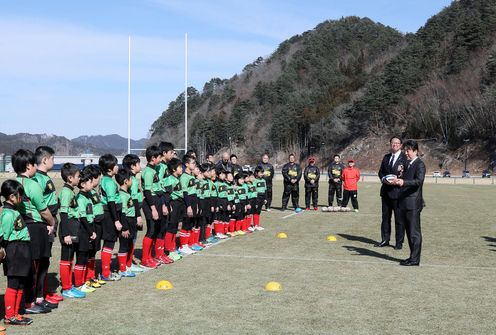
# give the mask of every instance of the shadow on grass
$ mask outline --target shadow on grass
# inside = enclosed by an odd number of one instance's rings
[[[379,243],[379,242],[366,237],[361,236],[357,236],[345,234],[336,234],[339,236],[351,241],[355,241],[362,242],[362,243],[375,245],[375,244]]]
[[[481,236],[481,238],[483,238],[486,242],[491,243],[487,245],[492,248],[496,247],[496,238],[494,237],[485,236]],[[496,249],[489,249],[492,251],[496,251]],[[491,244],[492,243],[494,244]]]
[[[367,256],[384,259],[389,261],[398,262],[402,260],[402,259],[397,258],[384,254],[364,248],[357,247],[351,246],[342,246],[345,248],[350,251],[355,252],[359,255],[362,256]]]

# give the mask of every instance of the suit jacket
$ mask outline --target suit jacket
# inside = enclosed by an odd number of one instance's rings
[[[378,175],[382,182],[382,180],[386,175],[393,174],[399,177],[401,172],[400,168],[403,166],[403,169],[406,169],[407,161],[405,154],[401,152],[398,158],[392,167],[391,167],[389,163],[392,155],[392,153],[386,154],[383,158]],[[398,199],[399,194],[401,189],[398,186],[390,185],[383,183],[381,187],[380,195],[383,197],[387,196],[391,199]]]
[[[424,162],[419,157],[411,164],[407,163],[403,174],[404,185],[400,189],[398,201],[398,205],[401,210],[410,210],[421,209],[424,207],[423,192],[423,185],[425,177],[426,169]]]

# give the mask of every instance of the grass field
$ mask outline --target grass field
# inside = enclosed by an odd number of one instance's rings
[[[496,334],[496,227],[493,186],[451,185],[425,185],[426,208],[422,215],[423,251],[420,267],[400,267],[398,261],[408,257],[408,246],[399,251],[390,248],[374,249],[373,244],[380,240],[380,210],[379,183],[361,183],[359,193],[360,213],[335,213],[307,212],[282,219],[292,212],[263,212],[262,221],[265,231],[234,238],[170,265],[143,274],[136,278],[108,284],[83,300],[63,301],[58,309],[48,315],[34,316],[34,324],[26,328],[9,328],[10,334],[314,334]],[[175,288],[168,291],[155,290],[155,283],[162,278],[171,281]],[[264,285],[273,280],[283,284],[282,292],[264,292]],[[54,251],[51,272],[58,273],[58,246]],[[320,187],[320,204],[326,203],[327,185]],[[275,206],[279,206],[281,190],[278,186],[274,193]],[[287,232],[288,239],[275,239],[276,232]],[[328,234],[337,236],[337,242],[325,241]],[[0,290],[4,290],[7,281],[1,277]]]

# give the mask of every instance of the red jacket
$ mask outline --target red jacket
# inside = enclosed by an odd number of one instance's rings
[[[360,178],[360,171],[359,169],[355,167],[351,168],[352,167],[347,167],[343,170],[342,174],[343,186],[344,190],[352,191],[356,191],[358,187],[357,188],[357,184]]]

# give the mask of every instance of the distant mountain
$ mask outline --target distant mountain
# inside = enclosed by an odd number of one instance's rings
[[[10,135],[5,134],[0,132],[0,153],[4,153],[10,155],[20,148],[28,149],[34,151],[39,145],[46,145],[51,147],[55,150],[57,155],[80,155],[84,153],[102,154],[107,153],[111,153],[117,155],[121,155],[127,153],[127,139],[118,135],[96,136],[83,136],[70,140],[65,137],[61,136],[42,134],[35,134],[21,133]],[[131,139],[131,145],[133,149],[137,149],[144,148],[146,139],[142,139],[137,141]]]
[[[99,148],[97,149],[109,152],[118,152],[122,153],[127,152],[127,147],[128,143],[128,139],[116,134],[107,135],[87,136],[82,136],[72,139],[72,142],[85,146],[90,147]],[[135,140],[131,139],[131,149],[141,149],[145,147],[146,139]]]

